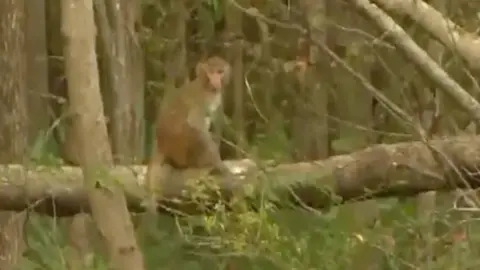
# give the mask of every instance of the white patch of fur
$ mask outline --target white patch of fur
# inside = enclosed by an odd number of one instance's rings
[[[222,97],[220,93],[214,96],[211,101],[208,108],[208,115],[205,119],[205,124],[207,128],[210,128],[210,126],[212,122],[212,118],[213,116],[220,106],[222,101]]]
[[[208,129],[209,129],[212,121],[211,117],[206,117],[205,120],[205,125],[207,128]]]
[[[218,109],[221,104],[222,100],[222,97],[220,93],[215,95],[211,103],[209,108],[210,114],[211,114],[215,113],[217,109]]]

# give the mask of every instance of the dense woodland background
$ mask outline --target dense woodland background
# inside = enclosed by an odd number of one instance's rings
[[[464,0],[335,0],[256,0],[136,0],[6,0],[0,1],[0,163],[22,165],[22,174],[7,173],[12,165],[1,167],[0,209],[0,222],[0,269],[108,269],[158,269],[476,269],[480,252],[476,169],[480,164],[480,138],[476,136],[480,122],[479,87],[480,50],[478,33],[480,2]],[[221,157],[239,166],[241,158],[256,162],[273,161],[275,174],[269,181],[285,184],[275,196],[255,187],[260,198],[255,208],[228,209],[218,202],[214,211],[186,215],[131,213],[132,222],[127,214],[127,201],[120,189],[94,186],[93,168],[98,165],[145,166],[152,148],[152,130],[157,108],[165,91],[172,91],[194,76],[195,63],[215,54],[228,60],[233,69],[232,80],[225,92],[222,118],[218,119]],[[67,202],[81,200],[74,188],[59,195],[53,191],[54,178],[41,177],[39,167],[78,181],[81,167],[92,214],[67,212]],[[327,183],[337,195],[321,200],[316,186]],[[31,203],[41,182],[49,199]],[[369,190],[388,186],[388,191],[368,194]],[[32,210],[39,204],[48,215]],[[294,186],[296,196],[284,191]],[[311,181],[305,176],[310,169],[314,177]],[[95,114],[103,111],[104,119]]]

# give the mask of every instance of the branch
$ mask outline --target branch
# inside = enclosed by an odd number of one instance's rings
[[[455,188],[478,187],[480,183],[475,170],[480,164],[480,136],[462,136],[430,141],[429,145],[438,154],[433,154],[427,145],[421,142],[413,142],[388,145],[376,145],[348,155],[335,156],[325,160],[309,163],[283,164],[274,166],[263,172],[249,160],[225,162],[236,173],[243,170],[242,186],[251,185],[256,194],[260,193],[269,200],[279,204],[287,202],[317,208],[327,207],[338,197],[338,204],[351,199],[365,199],[374,197],[397,196],[408,196],[431,190],[446,190]],[[89,211],[81,170],[73,167],[61,167],[57,168],[45,167],[26,168],[19,165],[5,165],[0,167],[0,172],[3,182],[0,192],[0,209],[18,211],[28,208],[50,215],[61,216],[73,215],[81,211]],[[201,212],[197,204],[191,201],[191,197],[181,199],[182,191],[190,189],[186,179],[196,178],[206,171],[190,170],[174,176],[168,186],[164,187],[163,199],[159,202],[166,207],[162,210],[171,209],[193,214]],[[143,211],[142,199],[146,193],[142,182],[146,171],[146,166],[117,166],[111,170],[112,175],[120,180],[127,197],[129,209],[136,212]],[[232,192],[228,185],[219,181],[222,194],[228,194]]]
[[[480,124],[480,104],[465,90],[456,82],[434,61],[430,57],[422,48],[418,46],[412,38],[391,18],[382,10],[368,0],[349,0],[354,4],[357,9],[368,17],[381,29],[385,31],[385,35],[392,39],[398,49],[435,83],[443,91],[457,102],[461,107],[467,111],[477,124]],[[385,0],[384,2],[389,2]]]
[[[474,34],[468,32],[443,15],[443,14],[432,7],[424,1],[420,0],[372,0],[377,4],[383,8],[398,13],[407,15],[418,23],[435,38],[441,42],[452,51],[457,51],[468,64],[473,68],[480,69],[480,49],[478,45],[479,37]]]

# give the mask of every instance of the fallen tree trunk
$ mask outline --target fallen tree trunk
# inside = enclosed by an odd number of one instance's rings
[[[241,186],[251,186],[255,194],[261,193],[263,198],[280,204],[291,202],[297,205],[319,208],[327,207],[333,203],[342,203],[348,200],[390,196],[409,196],[430,190],[446,190],[454,188],[474,188],[480,186],[480,178],[475,170],[480,164],[480,136],[460,136],[430,141],[428,145],[422,142],[410,142],[387,145],[376,145],[348,155],[335,156],[325,160],[308,163],[282,164],[261,169],[248,160],[226,162],[233,171],[244,174]],[[70,167],[42,167],[26,168],[20,165],[0,166],[0,175],[3,179],[0,191],[0,210],[21,210],[32,207],[35,211],[50,215],[61,216],[72,215],[82,210],[89,211],[80,168]],[[206,171],[190,170],[172,177],[172,182],[166,186],[160,204],[165,206],[164,210],[173,210],[191,213],[199,213],[202,209],[187,196],[182,198],[182,190],[190,189],[186,179],[197,178]],[[142,182],[146,171],[146,166],[116,166],[111,172],[113,177],[117,177],[127,196],[129,209],[133,211],[143,211],[142,200],[146,192]],[[222,194],[230,193],[229,186],[219,181]]]

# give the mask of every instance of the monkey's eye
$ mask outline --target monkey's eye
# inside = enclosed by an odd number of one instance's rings
[[[223,74],[224,73],[224,69],[218,69],[217,72],[219,74]]]

